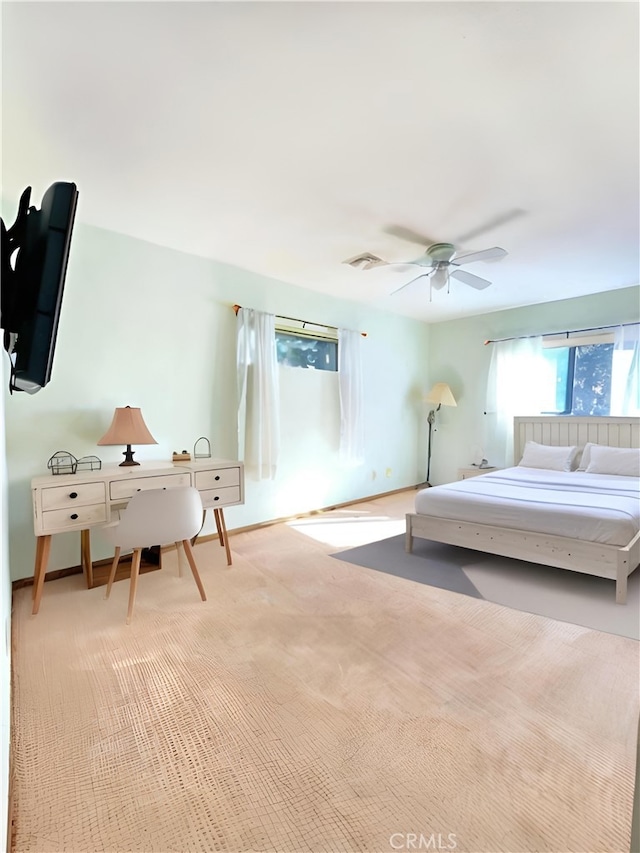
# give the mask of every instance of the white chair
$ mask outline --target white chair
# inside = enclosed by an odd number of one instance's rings
[[[125,509],[121,511],[120,520],[100,529],[115,546],[115,553],[110,573],[105,597],[109,598],[122,549],[133,549],[128,610],[126,621],[128,625],[133,615],[142,550],[151,546],[175,543],[178,549],[183,547],[202,599],[206,602],[206,595],[196,565],[190,541],[201,529],[203,508],[199,491],[189,486],[164,489],[154,489],[135,492]]]

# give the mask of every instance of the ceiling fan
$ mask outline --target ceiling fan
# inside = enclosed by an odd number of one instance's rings
[[[424,254],[415,260],[404,262],[388,262],[366,251],[342,262],[358,269],[366,270],[381,266],[416,266],[423,269],[421,273],[392,292],[396,293],[423,277],[429,277],[431,288],[439,290],[446,286],[449,290],[450,278],[455,278],[472,287],[480,290],[490,286],[492,282],[460,268],[464,264],[481,261],[499,260],[508,254],[504,249],[497,247],[460,254],[453,243],[436,242],[427,247]]]

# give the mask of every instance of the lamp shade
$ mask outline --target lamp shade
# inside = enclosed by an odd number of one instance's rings
[[[116,408],[111,425],[103,437],[97,442],[98,446],[129,444],[158,444],[150,433],[143,419],[140,408],[128,407]]]
[[[139,465],[133,459],[133,454],[131,448],[131,444],[158,444],[150,433],[143,419],[140,408],[133,408],[128,406],[115,409],[111,425],[103,437],[96,443],[100,446],[111,445],[126,445],[125,460],[121,465],[126,466]]]
[[[448,384],[441,382],[434,384],[426,397],[426,401],[432,403],[439,405],[437,406],[443,405],[456,407],[457,404],[455,399]]]

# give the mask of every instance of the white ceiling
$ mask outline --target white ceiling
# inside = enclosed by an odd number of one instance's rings
[[[2,3],[3,71],[3,192],[11,201],[32,184],[36,203],[53,180],[74,180],[80,189],[80,221],[235,265],[304,287],[367,303],[388,311],[433,321],[630,286],[638,283],[639,193],[638,4],[634,2],[153,2]],[[470,232],[484,231],[460,244],[465,251],[500,245],[510,253],[500,262],[472,264],[465,268],[494,282],[482,292],[458,282],[430,297],[425,279],[392,296],[390,292],[415,275],[414,269],[356,270],[340,262],[364,250],[394,261],[416,259],[425,248],[386,233],[392,224],[415,230],[431,240],[456,242]]]

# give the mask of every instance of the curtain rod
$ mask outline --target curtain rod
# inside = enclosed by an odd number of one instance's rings
[[[610,325],[571,330],[567,331],[551,332],[542,333],[537,335],[524,335],[495,339],[485,340],[484,345],[500,342],[537,337],[543,337],[547,335],[566,335],[567,337],[571,334],[609,329],[615,328],[619,326],[627,326],[638,325],[638,323],[619,323]]]
[[[327,324],[321,323],[314,323],[311,321],[305,321],[300,319],[277,314],[276,316],[287,320],[291,320],[295,322],[317,326],[322,326],[325,328],[330,329],[339,330],[339,327],[333,326]],[[232,307],[237,317],[238,311],[243,307],[235,303]],[[367,332],[360,332],[360,336],[367,337]]]

